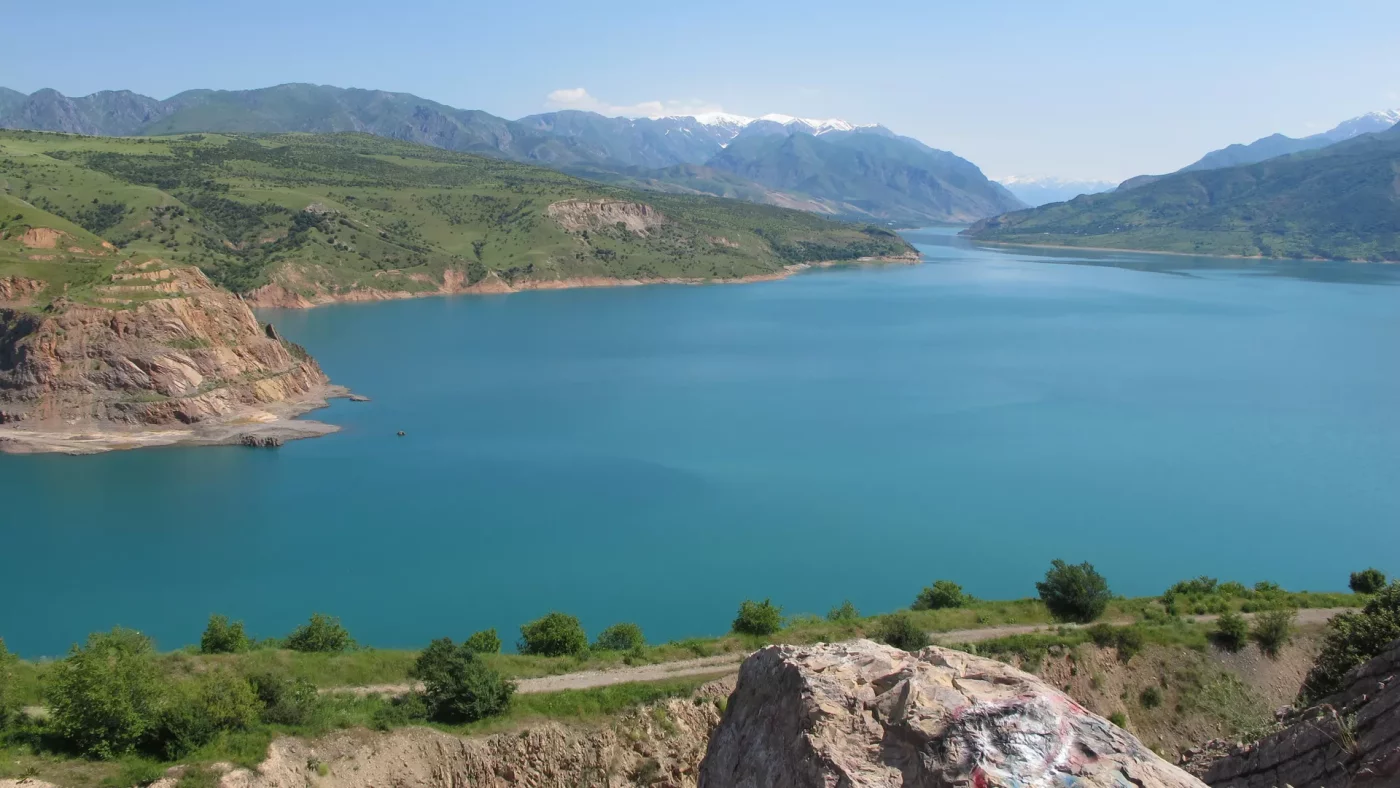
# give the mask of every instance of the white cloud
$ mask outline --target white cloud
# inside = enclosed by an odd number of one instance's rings
[[[572,109],[589,111],[610,116],[645,117],[684,116],[718,112],[722,112],[722,108],[713,103],[695,99],[646,101],[630,105],[616,105],[607,103],[591,95],[584,87],[556,89],[546,96],[545,107],[552,110]]]

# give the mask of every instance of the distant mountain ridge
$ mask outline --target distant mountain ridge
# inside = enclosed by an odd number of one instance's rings
[[[837,119],[821,120],[779,115],[752,117],[715,113],[696,117],[620,118],[573,110],[542,113],[512,121],[477,110],[462,110],[405,93],[289,83],[255,90],[190,90],[161,101],[127,91],[107,91],[71,98],[48,88],[28,95],[0,88],[0,127],[107,136],[162,135],[202,132],[271,133],[302,132],[356,132],[541,165],[593,179],[678,193],[704,193],[802,209],[850,219],[906,224],[972,221],[1025,206],[1008,191],[987,179],[974,164],[878,126],[859,126]],[[748,140],[786,139],[804,138],[788,146],[749,144]]]
[[[1110,181],[1064,179],[1053,177],[1034,177],[1010,176],[994,179],[1021,201],[1032,207],[1058,202],[1066,201],[1083,194],[1093,194],[1113,190],[1118,185]]]
[[[1400,262],[1400,125],[1388,130],[1362,134],[1326,147],[1233,167],[1190,170],[1143,180],[1139,186],[985,219],[964,232],[972,238],[996,242],[1151,250],[1201,254]]]

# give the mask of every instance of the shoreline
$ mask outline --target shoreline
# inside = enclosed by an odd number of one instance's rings
[[[730,285],[780,281],[806,270],[850,265],[889,264],[917,265],[923,261],[922,255],[914,251],[904,255],[821,261],[786,265],[778,271],[724,279],[692,277],[666,277],[646,279],[594,276],[573,277],[561,279],[519,280],[509,284],[493,271],[486,278],[474,285],[466,285],[459,272],[448,271],[444,283],[434,290],[412,291],[366,288],[340,293],[319,292],[310,298],[273,282],[240,296],[250,307],[257,309],[308,309],[332,304],[365,303],[453,295],[503,295],[529,291],[611,287],[632,287],[656,285]]]
[[[288,441],[318,437],[340,431],[339,426],[313,420],[298,420],[300,415],[329,406],[329,399],[352,397],[350,390],[339,385],[325,385],[294,401],[282,401],[243,407],[228,415],[187,425],[164,427],[134,428],[115,425],[45,429],[24,429],[17,425],[0,426],[0,454],[26,455],[41,454],[91,455],[117,451],[161,447],[239,445],[257,448],[274,448]]]
[[[982,244],[1003,247],[1020,247],[1025,248],[1119,253],[1148,254],[1185,257],[1201,257],[1227,259],[1254,260],[1268,262],[1315,262],[1390,265],[1400,264],[1400,261],[1384,260],[1378,262],[1369,260],[1351,259],[1341,261],[1328,258],[1305,257],[1301,258],[1285,257],[1271,257],[1259,255],[1248,255],[1214,254],[1117,247],[1102,247],[1080,246],[1042,243],[1038,244],[987,240],[970,237],[966,239],[975,244]]]

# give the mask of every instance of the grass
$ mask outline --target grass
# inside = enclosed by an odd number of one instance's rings
[[[117,258],[158,258],[169,263],[197,265],[219,283],[241,293],[271,282],[307,295],[369,288],[415,292],[436,290],[449,269],[476,280],[493,274],[506,282],[584,277],[726,279],[781,271],[785,264],[909,252],[910,246],[887,230],[835,222],[802,212],[709,197],[637,192],[583,180],[542,168],[358,134],[103,138],[36,132],[0,131],[0,231],[0,276],[23,271],[45,282],[68,282],[67,297],[94,301]],[[568,229],[549,216],[547,207],[560,201],[602,199],[646,203],[666,218],[642,234],[599,221]],[[17,237],[30,227],[50,227],[68,233],[75,244],[99,251],[102,237],[120,248],[95,257],[55,249],[55,259],[37,269]],[[65,290],[55,285],[46,302]]]

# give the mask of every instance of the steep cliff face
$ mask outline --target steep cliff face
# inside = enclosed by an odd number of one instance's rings
[[[249,429],[321,404],[330,391],[326,375],[303,350],[278,338],[272,328],[263,328],[239,297],[213,286],[196,268],[161,268],[152,260],[139,266],[123,264],[88,305],[60,300],[41,312],[22,310],[19,298],[0,303],[0,425],[0,451],[41,450],[46,442],[81,433],[139,440],[139,433],[158,428],[199,432],[209,442],[237,442],[237,429],[216,437],[208,428],[246,421]],[[10,284],[2,294],[11,298],[33,290]],[[76,447],[53,446],[51,450],[72,450]]]
[[[1273,788],[1287,784],[1296,788],[1389,788],[1400,784],[1400,641],[1393,642],[1383,654],[1349,672],[1345,689],[1312,708],[1300,712],[1289,727],[1216,762],[1206,771],[1205,780],[1217,788]]]
[[[1082,708],[1070,698],[1032,676],[998,662],[936,647],[912,654],[868,641],[814,646],[772,646],[755,653],[744,664],[723,720],[713,735],[698,778],[701,788],[805,788],[812,786],[884,787],[895,786],[1014,788],[1037,786],[1204,788],[1201,782],[1157,757],[1130,734]]]

